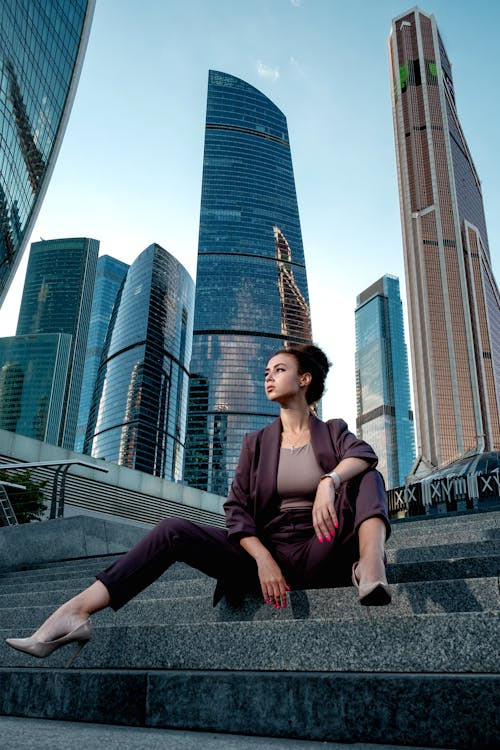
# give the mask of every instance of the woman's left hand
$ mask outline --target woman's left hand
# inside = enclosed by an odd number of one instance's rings
[[[334,507],[335,493],[335,489],[333,479],[327,477],[321,479],[318,485],[312,511],[312,515],[313,525],[318,539],[322,544],[325,538],[328,543],[332,541],[335,535],[335,531],[338,527],[338,522]]]

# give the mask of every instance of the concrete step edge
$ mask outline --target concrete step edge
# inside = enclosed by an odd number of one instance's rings
[[[230,732],[326,742],[367,742],[474,750],[497,747],[499,721],[495,698],[499,683],[499,675],[467,675],[452,673],[445,675],[412,674],[300,673],[176,671],[40,670],[36,669],[14,670],[0,669],[0,712],[10,716],[31,716],[70,721],[110,722],[130,726],[164,727],[188,730]]]

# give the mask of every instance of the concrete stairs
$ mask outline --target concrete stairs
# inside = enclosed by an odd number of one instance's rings
[[[392,744],[446,748],[496,748],[500,736],[499,707],[499,605],[500,513],[490,512],[395,523],[387,552],[393,603],[386,607],[360,607],[353,587],[291,592],[289,607],[278,612],[248,595],[238,607],[224,601],[212,608],[213,580],[177,563],[162,578],[119,612],[105,611],[94,615],[95,636],[69,671],[62,669],[70,650],[62,649],[45,660],[36,660],[6,647],[3,637],[29,635],[56,606],[93,581],[94,572],[108,565],[115,555],[41,563],[31,569],[5,572],[0,578],[0,715],[254,735],[323,742]]]

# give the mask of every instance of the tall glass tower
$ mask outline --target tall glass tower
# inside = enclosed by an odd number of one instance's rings
[[[87,238],[69,238],[32,243],[18,321],[16,336],[63,333],[71,335],[71,345],[69,369],[66,384],[62,418],[57,444],[72,450],[74,446],[92,300],[99,247],[99,241]]]
[[[224,495],[234,473],[244,433],[261,428],[277,416],[277,408],[265,398],[263,383],[264,368],[270,355],[287,342],[311,342],[311,325],[305,264],[287,124],[284,114],[262,93],[244,81],[222,72],[210,71],[208,85],[192,361],[184,480],[196,487]]]
[[[500,449],[500,295],[492,271],[480,181],[458,119],[451,66],[434,18],[414,8],[393,20],[389,43],[394,120],[412,356],[417,434],[417,455],[416,476],[423,475],[466,454]]]
[[[144,250],[129,268],[111,316],[91,407],[84,452],[111,462],[171,480],[181,480],[185,435],[194,302],[194,283],[184,267],[171,255],[156,243]]]
[[[106,254],[98,258],[87,344],[78,416],[75,444],[74,451],[83,452],[84,442],[94,388],[107,331],[112,312],[118,293],[129,267],[130,266]]]
[[[408,363],[398,278],[386,274],[358,296],[355,314],[356,343],[357,428],[359,436],[373,446],[379,458],[378,467],[385,479],[388,489],[404,485],[406,476],[410,473],[415,457],[413,418],[410,402]]]
[[[44,442],[58,445],[61,424],[64,420],[64,402],[68,375],[70,371],[70,361],[72,336],[64,333],[48,333],[44,334],[16,336],[0,338],[0,428]]]
[[[95,0],[66,0],[58,3],[47,0],[2,0],[0,14],[0,305],[4,298],[29,239],[58,154],[74,98],[86,48],[95,4]]]

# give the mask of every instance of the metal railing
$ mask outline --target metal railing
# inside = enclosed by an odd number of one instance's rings
[[[23,470],[32,468],[36,469],[43,468],[55,468],[52,486],[51,502],[49,519],[53,519],[63,517],[64,513],[64,494],[66,481],[66,477],[71,467],[76,465],[86,467],[98,471],[108,473],[108,468],[102,467],[92,463],[76,459],[63,460],[32,462],[26,462],[0,463],[0,470]]]

